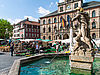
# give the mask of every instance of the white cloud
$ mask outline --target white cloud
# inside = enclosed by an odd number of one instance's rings
[[[24,19],[16,19],[14,20],[9,18],[7,19],[11,24],[15,24],[23,20]]]
[[[56,5],[58,5],[58,2],[56,2]]]
[[[24,19],[14,19],[14,20],[9,18],[7,19],[13,26],[13,24],[17,24],[19,22],[25,19],[29,18],[29,20],[33,21],[37,21],[39,20],[31,16],[24,16]]]
[[[54,4],[52,1],[49,6],[50,7],[52,7]]]
[[[44,8],[40,6],[38,9],[38,13],[42,16],[49,14],[50,12],[51,11],[47,10]]]
[[[59,3],[64,2],[64,0],[59,0]]]
[[[51,8],[52,7],[56,7],[58,4],[58,2],[53,3],[55,2],[51,2],[49,6]]]
[[[30,18],[28,19],[32,21],[37,21],[38,23],[38,19],[31,16],[24,16],[24,19]]]

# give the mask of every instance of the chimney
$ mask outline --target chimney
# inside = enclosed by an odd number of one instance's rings
[[[29,21],[29,20],[28,16],[26,20]]]
[[[40,23],[40,20],[38,20],[38,23]]]

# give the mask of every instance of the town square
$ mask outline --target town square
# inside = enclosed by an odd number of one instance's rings
[[[0,18],[0,75],[100,75],[100,1],[98,0],[44,0],[4,0],[6,1],[2,0],[0,2],[0,13],[1,11]]]

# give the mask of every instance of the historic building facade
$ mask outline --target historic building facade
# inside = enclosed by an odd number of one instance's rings
[[[95,1],[84,3],[83,4],[83,0],[64,0],[64,2],[58,3],[58,10],[55,11],[47,15],[40,18],[40,27],[41,27],[40,31],[41,35],[41,39],[49,39],[54,40],[61,39],[61,40],[65,39],[69,39],[70,30],[70,26],[69,28],[67,21],[67,17],[70,16],[71,18],[75,17],[75,16],[77,12],[76,13],[76,8],[81,7],[85,10],[83,11],[86,12],[89,14],[90,18],[90,25],[89,23],[90,30],[90,34],[93,39],[97,39],[100,38],[100,2]],[[77,33],[78,33],[77,26],[77,22],[74,22],[73,25],[75,25],[73,36],[76,37]],[[63,27],[61,22],[62,18],[63,17],[66,23],[66,25],[67,26]]]
[[[29,21],[28,17],[27,19],[24,20],[14,25],[13,26],[13,38],[16,39],[39,39],[40,37],[40,23],[33,21]]]

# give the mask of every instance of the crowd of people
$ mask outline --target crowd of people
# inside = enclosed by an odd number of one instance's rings
[[[41,43],[43,42],[23,42],[19,41],[17,42],[12,42],[8,45],[10,45],[11,56],[13,56],[13,51],[15,53],[19,52],[23,52],[33,54],[47,53],[48,53],[48,51],[50,52],[50,50],[49,50],[45,51],[46,49],[55,49],[55,53],[58,53],[62,51],[70,49],[69,48],[69,44],[61,43],[62,42],[49,43],[45,43],[48,45],[44,46],[45,45]],[[51,50],[51,51],[52,51],[53,50]]]

